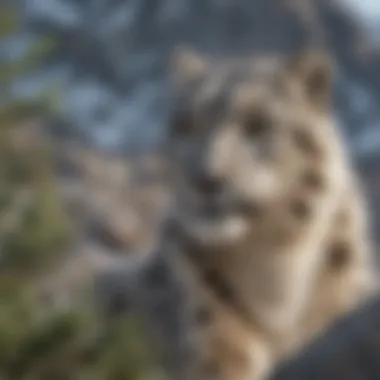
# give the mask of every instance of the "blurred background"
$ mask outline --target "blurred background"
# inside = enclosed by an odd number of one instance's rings
[[[116,280],[110,275],[94,290],[94,280],[105,271],[125,265],[132,267],[148,254],[155,241],[158,226],[164,214],[168,198],[168,181],[161,149],[165,140],[168,111],[167,64],[172,49],[179,44],[192,46],[206,52],[229,55],[244,53],[293,52],[315,43],[325,43],[331,50],[336,68],[335,111],[355,163],[362,177],[372,213],[374,238],[380,243],[380,5],[376,0],[19,0],[1,0],[0,24],[0,380],[31,380],[89,379],[96,380],[156,380],[164,378],[157,368],[156,350],[145,339],[136,319],[117,316],[123,306],[122,297],[115,297]]]

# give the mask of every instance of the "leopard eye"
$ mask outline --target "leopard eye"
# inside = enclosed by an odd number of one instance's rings
[[[194,129],[193,121],[192,116],[185,112],[180,112],[175,115],[174,116],[171,121],[171,134],[176,137],[182,137],[191,135]]]
[[[249,115],[246,119],[243,124],[245,134],[249,137],[259,137],[263,135],[270,128],[270,124],[271,124],[269,119],[265,114],[258,112],[254,112]]]

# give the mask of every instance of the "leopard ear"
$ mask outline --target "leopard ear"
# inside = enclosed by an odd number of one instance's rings
[[[319,49],[317,50],[311,50],[300,54],[292,59],[289,66],[292,77],[300,84],[304,96],[317,107],[325,107],[329,105],[331,101],[332,91],[332,63],[330,58],[324,50]]]
[[[204,57],[200,54],[188,48],[181,46],[183,47],[177,47],[172,54],[170,62],[170,73],[175,83],[184,84],[189,83],[195,80],[202,78],[208,71],[210,66],[210,62]]]

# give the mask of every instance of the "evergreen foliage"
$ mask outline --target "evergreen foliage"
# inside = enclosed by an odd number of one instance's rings
[[[0,105],[0,379],[7,380],[160,380],[155,367],[152,351],[134,317],[105,321],[88,305],[82,309],[62,310],[48,310],[37,295],[35,286],[41,275],[58,265],[71,239],[68,219],[61,201],[49,151],[41,133],[35,133],[33,122],[38,111],[50,109],[42,99],[31,102],[2,98]],[[5,63],[0,69],[0,77],[4,90],[18,76],[35,67],[53,44],[49,41],[43,41],[17,63]],[[12,12],[3,10],[0,19],[0,36],[7,36],[17,28],[17,19]]]

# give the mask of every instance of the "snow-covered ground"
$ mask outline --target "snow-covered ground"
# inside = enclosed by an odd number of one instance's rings
[[[135,52],[127,56],[119,53],[113,60],[116,68],[125,71],[137,81],[129,92],[121,93],[108,84],[91,75],[76,77],[76,68],[69,64],[63,62],[23,80],[15,82],[12,89],[15,95],[22,97],[33,97],[45,88],[56,84],[63,92],[62,107],[64,112],[81,131],[86,133],[96,145],[109,148],[120,148],[127,140],[129,146],[135,146],[139,144],[151,144],[159,140],[162,135],[163,122],[162,117],[157,111],[157,104],[164,94],[162,84],[158,79],[146,78],[144,66],[148,66],[158,58],[150,57],[142,61]],[[78,1],[52,0],[25,0],[24,14],[30,18],[48,21],[65,30],[73,30],[86,24],[101,44],[103,39],[112,39],[120,25],[126,30],[133,21],[139,4],[139,0],[131,0],[117,3],[113,9],[107,13],[107,17],[101,18],[95,29],[87,24],[92,14],[96,19],[107,2],[103,0],[95,0],[85,4]],[[360,20],[373,41],[380,44],[380,0],[336,0],[347,4],[353,15]],[[353,149],[358,156],[369,155],[380,152],[380,121],[372,120],[368,124],[361,126],[361,132],[352,143]],[[25,32],[2,43],[1,50],[6,52],[8,59],[17,59],[27,50],[27,46],[35,39]],[[376,108],[366,90],[355,83],[346,83],[350,94],[349,105],[360,113],[369,108]],[[111,49],[105,50],[113,57]]]
[[[376,0],[340,0],[340,2],[347,4],[350,9],[351,9],[353,14],[361,21],[364,27],[368,33],[373,42],[380,43],[380,1]]]
[[[348,5],[349,9],[359,22],[369,37],[372,43],[376,45],[380,44],[380,0],[339,0],[339,1]],[[380,119],[368,123],[368,125],[362,126],[362,131],[353,142],[354,151],[359,157],[363,156],[367,156],[380,153]],[[375,105],[374,106],[373,101],[365,89],[356,84],[352,83],[350,85],[350,97],[352,101],[352,106],[356,108],[358,112],[366,112],[366,109],[373,108],[380,108]]]

